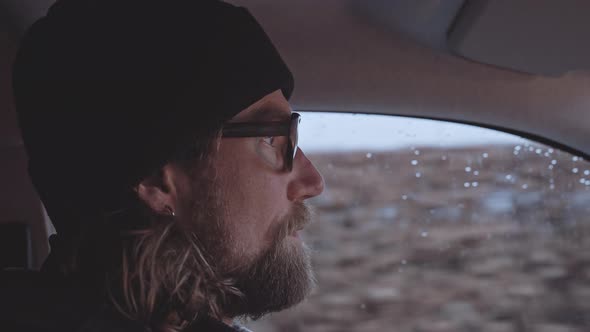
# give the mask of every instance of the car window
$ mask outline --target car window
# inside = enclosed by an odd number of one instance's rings
[[[317,215],[316,222],[305,230],[303,236],[314,252],[313,262],[318,286],[308,300],[293,309],[246,324],[257,331],[515,331],[589,331],[590,324],[590,164],[578,156],[519,137],[483,128],[437,121],[376,115],[314,113],[302,113],[300,145],[325,178],[326,188],[322,195],[311,200]]]

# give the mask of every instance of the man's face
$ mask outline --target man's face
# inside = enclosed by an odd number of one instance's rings
[[[223,277],[232,277],[246,298],[238,303],[230,303],[228,310],[234,315],[260,316],[268,312],[277,311],[291,306],[301,301],[309,292],[313,285],[308,249],[299,237],[297,231],[310,222],[310,212],[304,201],[321,193],[324,185],[322,177],[302,152],[298,151],[293,162],[293,168],[291,172],[276,167],[281,162],[267,156],[281,156],[285,139],[246,137],[242,138],[223,138],[213,159],[211,179],[207,179],[210,187],[208,208],[215,212],[216,216],[203,223],[202,216],[194,221],[205,235],[202,241]],[[279,89],[258,101],[232,118],[231,122],[289,121],[291,113],[291,108]],[[203,209],[203,203],[196,202],[194,209]],[[199,188],[193,188],[197,197]]]

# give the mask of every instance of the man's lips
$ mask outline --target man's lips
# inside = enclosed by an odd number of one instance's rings
[[[290,233],[290,236],[297,238],[300,238],[299,233],[300,230],[302,230],[302,228],[298,229],[297,229]]]

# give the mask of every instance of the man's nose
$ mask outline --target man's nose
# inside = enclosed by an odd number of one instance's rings
[[[305,155],[301,149],[299,149],[293,162],[293,177],[291,182],[289,183],[287,195],[289,200],[294,201],[302,201],[309,198],[320,195],[324,189],[324,181],[322,176],[312,163]]]

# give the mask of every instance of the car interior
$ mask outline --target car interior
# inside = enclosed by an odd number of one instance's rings
[[[590,2],[579,0],[419,0],[301,0],[295,1],[229,0],[234,4],[247,7],[264,27],[294,74],[295,90],[290,102],[293,110],[303,114],[303,123],[313,123],[315,114],[365,115],[384,116],[383,124],[406,119],[425,119],[472,126],[509,134],[535,143],[514,143],[507,155],[528,149],[548,158],[554,149],[563,152],[562,159],[581,163],[590,157],[590,47],[587,42],[590,38]],[[27,158],[19,132],[11,91],[11,67],[20,39],[27,27],[46,12],[54,0],[0,0],[0,184],[0,270],[38,270],[49,253],[48,237],[54,231],[27,173]],[[461,328],[436,321],[429,325],[421,323],[423,316],[416,314],[402,331],[467,331],[476,328],[485,331],[590,331],[590,260],[588,242],[583,242],[575,253],[581,255],[576,270],[585,281],[568,288],[569,300],[555,304],[557,312],[563,313],[540,325],[526,320],[524,314],[508,324],[478,325],[466,314],[477,310],[457,301],[443,310],[451,315],[466,317]],[[366,325],[336,323],[349,313],[338,306],[334,317],[304,320],[298,327],[289,326],[290,331],[370,331],[382,328],[367,317]],[[584,220],[590,206],[590,195],[579,195],[574,203],[571,195],[563,195],[552,204],[567,206],[575,203],[582,207],[579,220]],[[400,311],[394,312],[362,301],[354,304],[366,311],[370,309],[383,317],[408,315]],[[394,169],[397,162],[415,166],[423,161],[391,153],[389,162]],[[258,331],[288,330],[277,317],[272,323],[258,323]],[[379,212],[395,215],[410,193],[403,193],[404,199],[392,200],[393,208]],[[327,160],[318,152],[314,162],[328,169],[337,162]],[[569,279],[563,276],[548,291],[562,289]],[[585,173],[585,166],[569,166],[576,175]],[[369,188],[359,189],[361,199],[372,195]],[[495,198],[501,190],[489,189],[484,195]],[[552,224],[568,223],[569,218],[552,218]],[[376,140],[395,140],[386,135],[377,133]],[[481,182],[465,182],[465,188],[481,186]],[[576,178],[583,186],[587,191],[590,180]],[[521,314],[527,312],[516,304],[512,310]],[[361,159],[371,158],[374,154],[363,151]],[[411,149],[411,154],[419,156],[417,143]],[[382,289],[374,298],[380,298],[389,294]],[[472,175],[474,166],[460,167]],[[366,184],[377,190],[378,184],[363,180]],[[325,175],[328,188],[335,179]],[[590,236],[590,227],[577,233]],[[320,216],[324,201],[317,199]],[[437,188],[421,188],[433,194]],[[538,202],[539,206],[547,206],[547,199]],[[397,130],[380,127],[379,132]],[[339,207],[331,206],[325,210],[334,211]],[[472,214],[468,219],[473,221],[479,217]],[[436,202],[437,196],[431,195],[430,200]],[[348,232],[355,232],[355,228],[349,226]],[[425,172],[414,174],[419,179]],[[395,171],[386,176],[395,178]],[[511,175],[504,172],[499,178]],[[337,302],[335,294],[330,299]]]

